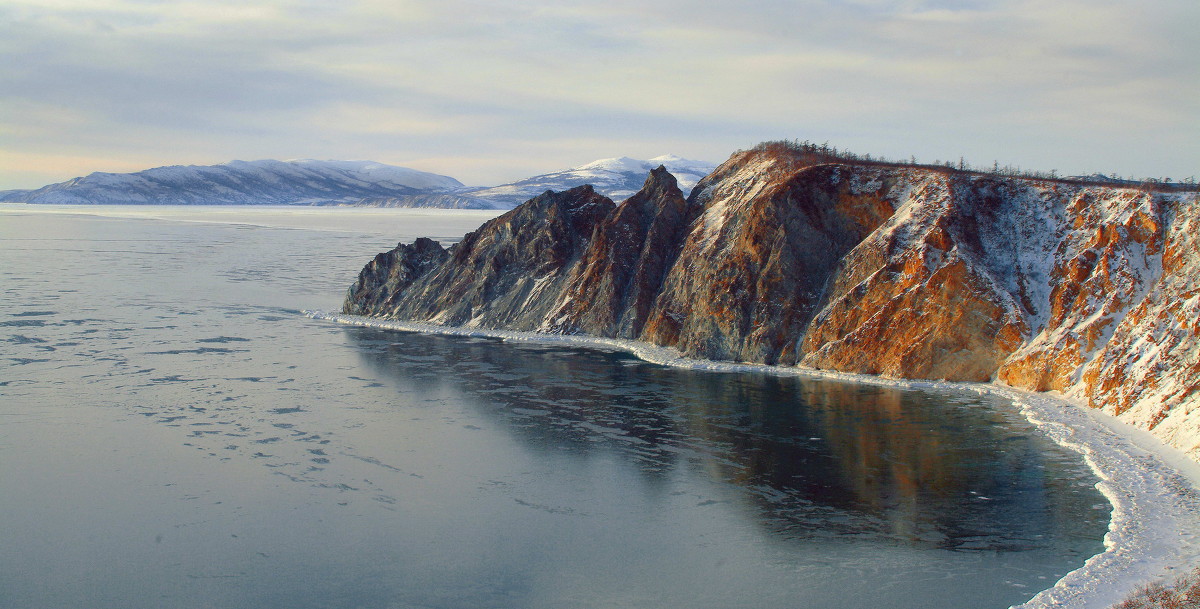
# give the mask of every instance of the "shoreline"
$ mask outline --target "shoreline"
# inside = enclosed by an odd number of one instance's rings
[[[895,387],[963,391],[1001,396],[1009,399],[1019,412],[1057,443],[1078,453],[1101,481],[1096,486],[1113,506],[1104,552],[1091,557],[1081,566],[1016,608],[1022,609],[1061,608],[1086,608],[1105,609],[1125,599],[1142,584],[1180,575],[1193,566],[1200,566],[1200,465],[1146,432],[1099,411],[1049,393],[1034,393],[996,384],[919,380],[890,379],[878,376],[782,366],[711,361],[684,357],[674,349],[625,339],[446,326],[304,310],[304,314],[313,319],[351,325],[408,332],[462,336],[623,351],[647,362],[673,367],[718,372],[755,372]]]

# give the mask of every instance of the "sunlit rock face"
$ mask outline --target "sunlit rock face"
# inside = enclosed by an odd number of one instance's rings
[[[800,366],[910,378],[997,382],[1032,390],[1056,390],[1143,427],[1200,457],[1200,203],[1195,192],[999,176],[940,168],[837,160],[776,145],[737,153],[696,185],[686,201],[666,169],[652,171],[642,190],[618,206],[585,187],[543,195],[490,222],[441,255],[427,244],[401,246],[369,263],[348,296],[345,312],[446,324],[631,338],[673,347],[694,357]]]
[[[787,158],[746,153],[736,156],[698,184],[690,198],[698,214],[682,244],[680,256],[668,274],[642,337],[647,341],[676,346],[688,354],[707,358],[770,363],[793,364],[798,361],[797,342],[819,309],[828,280],[836,272],[838,261],[892,213],[892,203],[878,196],[853,194],[851,183],[834,183],[835,166],[813,167],[798,173]]]

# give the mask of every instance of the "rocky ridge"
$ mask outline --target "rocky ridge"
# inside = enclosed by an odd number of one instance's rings
[[[1200,206],[1196,192],[974,173],[943,168],[846,161],[778,146],[739,152],[698,183],[686,199],[665,167],[653,170],[638,193],[618,205],[587,187],[542,195],[488,223],[447,250],[425,239],[380,255],[365,268],[346,299],[345,313],[452,325],[629,338],[675,348],[693,357],[799,366],[896,377],[994,382],[1037,391],[1054,390],[1148,430],[1197,459],[1200,455]]]

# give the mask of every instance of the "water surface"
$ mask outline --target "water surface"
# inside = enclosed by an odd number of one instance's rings
[[[719,374],[663,368],[617,353],[341,326],[302,317],[301,308],[335,309],[355,273],[375,253],[423,234],[453,240],[485,219],[487,214],[314,210],[103,209],[98,216],[5,207],[0,218],[0,607],[749,607],[1005,607],[1025,600],[1101,550],[1109,509],[1077,455],[1059,448],[995,397],[891,388],[755,374]]]

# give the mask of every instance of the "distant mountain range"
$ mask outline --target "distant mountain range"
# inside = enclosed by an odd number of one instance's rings
[[[338,205],[380,207],[409,207],[495,209],[509,209],[547,190],[560,191],[591,183],[598,192],[619,200],[636,193],[650,170],[663,164],[679,179],[680,186],[687,190],[717,165],[666,155],[643,161],[624,157],[594,161],[583,166],[536,176],[494,187],[468,187],[451,177],[368,161],[269,160],[237,161],[209,166],[169,166],[122,174],[100,172],[32,190],[0,191],[0,201],[39,204],[284,205]]]
[[[252,162],[236,161],[210,166],[165,166],[132,173],[120,174],[99,172],[33,190],[0,192],[0,201],[48,204],[162,204],[183,205],[206,204],[313,204],[350,203],[373,197],[396,197],[462,189],[464,184],[450,177],[367,161],[261,160]]]

